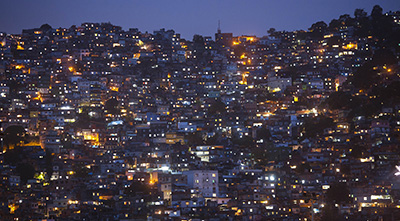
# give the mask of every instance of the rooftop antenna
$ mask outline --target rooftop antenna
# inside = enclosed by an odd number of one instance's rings
[[[220,22],[220,20],[218,20],[218,31],[217,29],[218,33],[221,33]]]

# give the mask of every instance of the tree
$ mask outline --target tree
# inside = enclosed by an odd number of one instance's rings
[[[275,28],[271,28],[266,32],[270,35],[268,36],[275,36],[276,32],[276,29]]]
[[[350,191],[345,183],[336,183],[331,185],[326,194],[326,201],[327,203],[323,209],[322,214],[322,220],[344,220],[342,215],[340,214],[338,208],[334,205],[336,204],[349,203],[353,202],[349,195]]]
[[[375,51],[375,52],[371,61],[365,63],[360,67],[358,68],[350,79],[350,80],[355,87],[361,89],[368,89],[372,86],[379,83],[381,79],[381,75],[378,75],[378,71],[375,67],[387,65],[392,65],[396,64],[398,60],[391,50],[385,49],[379,49]]]
[[[22,90],[25,86],[23,82],[22,81],[10,80],[12,81],[8,81],[7,85],[9,88],[10,92],[9,95],[10,93],[10,98],[16,98],[20,97],[20,94],[18,92]]]
[[[219,99],[218,99],[213,103],[212,103],[208,111],[209,114],[212,115],[218,114],[222,114],[226,113],[226,107],[225,103],[224,103]]]
[[[374,65],[380,65],[378,66],[389,65],[394,65],[397,63],[397,59],[396,57],[391,50],[387,49],[379,49],[377,50],[376,50],[373,56],[373,58],[372,60]]]
[[[89,110],[86,108],[85,107],[82,111],[82,113],[80,113],[77,115],[77,119],[74,124],[76,127],[81,128],[86,128],[88,127],[90,123],[90,119],[89,114],[88,116]]]
[[[254,147],[254,143],[255,145],[253,138],[250,136],[244,136],[241,138],[236,138],[232,140],[233,144],[236,145],[240,146],[241,147]]]
[[[104,107],[107,111],[107,113],[112,114],[114,115],[119,113],[119,111],[118,107],[119,103],[115,98],[110,98],[112,99],[107,100],[104,106]]]
[[[14,147],[21,143],[22,142],[26,142],[26,132],[24,128],[21,126],[13,125],[6,128],[6,130],[4,132],[4,143],[8,149],[10,146]]]
[[[251,153],[253,160],[259,164],[260,165],[266,165],[268,162],[267,156],[268,158],[268,156],[266,148],[254,147],[256,148],[251,148]]]
[[[128,195],[129,196],[136,196],[138,195],[143,196],[147,196],[150,194],[151,190],[150,186],[147,184],[142,182],[136,181],[132,182],[129,188],[125,189],[124,193]]]
[[[339,20],[335,19],[333,19],[329,24],[329,30],[332,31],[338,31],[340,27],[341,24]]]
[[[74,175],[79,178],[83,178],[87,177],[89,172],[90,172],[90,168],[89,170],[83,163],[78,163],[73,165],[73,170],[75,173]]]
[[[366,12],[362,9],[356,9],[354,13],[356,23],[356,27],[355,34],[356,35],[360,37],[366,37],[370,34],[371,30],[371,25]]]
[[[322,133],[326,128],[330,128],[334,126],[334,123],[332,118],[330,118],[321,116],[319,117],[308,119],[306,120],[303,125],[303,129],[305,133],[304,137],[312,138]]]
[[[297,166],[295,170],[298,173],[303,174],[306,170],[307,172],[310,171],[311,167],[309,163],[308,162],[304,162],[306,163],[303,163]]]
[[[22,184],[26,184],[28,180],[33,178],[36,172],[33,166],[29,164],[25,163],[22,163],[17,165],[16,171],[20,177],[21,181]]]
[[[75,31],[77,29],[76,25],[72,25],[69,29],[69,31]]]
[[[52,29],[52,27],[48,24],[47,23],[42,25],[41,25],[40,29],[44,31],[47,31]]]
[[[46,155],[45,153],[45,160],[46,172],[49,179],[50,179],[50,178],[53,173],[53,156],[51,152],[47,147],[45,150]]]
[[[340,214],[338,208],[333,206],[325,206],[322,210],[322,215],[320,220],[329,221],[339,221],[344,220],[343,215]]]
[[[361,158],[364,154],[365,153],[367,152],[367,148],[365,146],[356,144],[352,146],[352,150],[350,154],[349,155],[354,158]]]
[[[355,9],[354,14],[356,20],[358,21],[362,19],[367,17],[367,13],[363,10],[365,9]]]
[[[324,34],[327,30],[328,26],[327,25],[324,21],[319,21],[315,23],[314,23],[309,29],[311,37],[316,38],[322,38]]]
[[[372,85],[378,81],[379,77],[376,70],[375,71],[372,62],[368,62],[363,65],[356,70],[351,79],[352,84],[356,87],[362,89],[367,89],[371,87],[371,85]]]
[[[203,46],[204,44],[204,40],[203,36],[199,35],[197,35],[197,34],[193,36],[193,42],[194,44],[198,44]]]
[[[352,200],[349,195],[351,193],[350,192],[346,184],[345,183],[337,182],[339,183],[332,184],[328,190],[326,194],[328,204],[334,205],[335,204],[348,203],[352,201]]]
[[[203,137],[202,139],[202,134],[199,132],[195,132],[193,133],[189,133],[187,136],[186,134],[187,144],[193,146],[197,145],[201,145],[204,144]]]
[[[16,147],[16,148],[6,151],[7,152],[3,154],[4,158],[4,163],[7,164],[14,165],[14,166],[18,164],[21,160],[23,152],[22,151],[20,147]]]
[[[348,26],[352,26],[354,22],[354,19],[352,18],[351,17],[349,14],[344,14],[345,15],[341,15],[339,18],[339,22],[340,20],[341,24]]]
[[[359,107],[360,98],[356,97],[353,97],[350,93],[339,91],[337,92],[335,92],[329,95],[329,97],[325,102],[329,107],[331,109],[347,109],[356,108],[358,105]]]
[[[371,17],[375,20],[376,20],[382,17],[383,13],[383,9],[378,5],[375,5],[372,10],[371,13]]]
[[[257,129],[256,134],[256,138],[257,140],[262,139],[265,141],[269,140],[271,136],[271,134],[268,128],[264,127],[260,127],[262,128]]]
[[[300,72],[298,67],[296,66],[290,66],[286,68],[285,71],[285,75],[286,77],[290,77],[293,81],[300,75],[299,72]]]

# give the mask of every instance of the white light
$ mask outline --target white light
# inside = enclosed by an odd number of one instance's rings
[[[397,170],[397,173],[396,171],[395,176],[399,176],[400,174],[400,166],[395,166]]]
[[[161,167],[161,170],[166,171],[170,170],[169,169],[169,167],[168,166],[165,166]]]

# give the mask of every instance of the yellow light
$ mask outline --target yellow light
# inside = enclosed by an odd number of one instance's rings
[[[36,176],[36,179],[43,181],[45,178],[45,174],[42,172]]]
[[[236,213],[235,212],[235,216],[240,216],[242,213],[241,209],[238,209]]]
[[[24,50],[24,48],[20,45],[18,43],[17,48],[17,50]]]
[[[70,200],[69,199],[68,204],[77,204],[80,202],[77,200]]]
[[[350,43],[344,46],[343,45],[343,49],[357,49],[357,44],[353,43]]]
[[[142,46],[144,45],[144,42],[140,40],[139,40],[137,44],[136,42],[136,45],[141,47]]]
[[[281,90],[278,86],[276,89],[275,87],[272,91],[273,93],[281,91]]]
[[[119,88],[117,87],[110,87],[110,90],[118,92]]]
[[[16,64],[15,69],[19,69],[17,70],[24,68],[24,66],[22,65],[17,65]]]
[[[38,96],[31,99],[35,100],[39,100],[42,101],[42,98],[39,92],[38,95]]]
[[[72,66],[67,69],[71,72],[75,71],[74,70],[74,66],[73,68]]]
[[[99,137],[97,133],[93,133],[95,134],[84,134],[84,139],[87,140],[98,142],[99,142]]]
[[[14,214],[15,210],[19,207],[14,204],[11,204],[9,205],[8,206],[10,210],[10,214]]]
[[[239,84],[243,85],[247,85],[247,78],[246,80],[247,75],[248,74],[244,73],[242,75],[242,79],[243,80],[239,81]]]

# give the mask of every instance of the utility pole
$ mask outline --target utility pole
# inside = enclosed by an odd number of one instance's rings
[[[314,201],[315,200],[311,199],[311,213],[312,215],[311,220],[314,221],[314,205],[313,207],[314,203]]]
[[[307,192],[303,193],[303,196],[309,198],[309,201],[307,199],[307,202],[312,202],[311,203],[311,220],[314,221],[314,204],[316,201],[317,200],[313,198],[317,197],[315,195],[315,193],[305,193]]]

